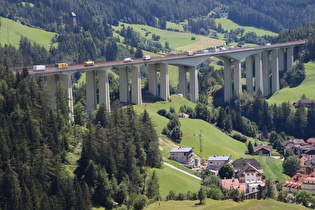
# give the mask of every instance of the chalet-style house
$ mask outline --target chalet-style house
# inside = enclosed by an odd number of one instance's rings
[[[245,185],[246,187],[246,193],[250,193],[253,192],[258,191],[259,185],[263,185],[263,171],[260,166],[259,162],[255,159],[249,159],[241,158],[236,160],[231,164],[234,168],[236,176],[239,180],[240,185]]]
[[[302,99],[298,101],[293,103],[293,105],[295,108],[299,108],[302,104],[303,105],[308,108],[310,108],[313,103],[315,106],[315,100],[303,99]]]
[[[193,152],[192,147],[186,148],[178,147],[180,148],[173,148],[170,152],[170,159],[172,159],[181,163],[185,164],[189,164],[193,162],[194,153]]]
[[[240,170],[238,172],[236,175],[238,178],[241,185],[244,184],[246,184],[246,193],[254,192],[259,190],[258,187],[259,185],[263,183],[263,170],[259,170],[253,166],[252,166],[248,161],[244,167]]]
[[[309,144],[313,145],[314,147],[315,143],[315,138],[310,138],[306,140],[306,143]]]
[[[230,155],[216,155],[214,156],[210,156],[208,159],[208,164],[207,168],[210,170],[219,170],[222,165],[223,167],[223,165],[231,162],[232,160]]]
[[[310,173],[312,174],[302,174],[298,173],[288,180],[282,185],[282,189],[285,190],[286,190],[291,193],[294,192],[298,192],[301,190],[303,190],[308,191],[312,193],[312,195],[315,195],[315,172]]]
[[[254,153],[254,155],[269,156],[273,155],[272,154],[272,146],[268,146],[261,144],[262,145],[255,146],[253,147]]]

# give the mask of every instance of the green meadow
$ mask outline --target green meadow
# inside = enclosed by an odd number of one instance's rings
[[[197,210],[213,209],[217,210],[224,209],[246,209],[251,210],[249,209],[256,210],[258,209],[263,210],[285,210],[289,209],[293,210],[298,209],[308,209],[300,205],[291,204],[287,203],[283,203],[272,199],[260,200],[252,199],[254,200],[245,200],[244,202],[224,201],[219,201],[210,199],[206,199],[205,204],[203,205],[199,205],[199,201],[196,200],[192,201],[166,201],[156,202],[148,206],[147,205],[147,209],[153,210],[157,209],[170,210],[188,210],[192,209]]]
[[[10,44],[18,48],[19,46],[20,39],[22,36],[28,38],[31,42],[35,42],[38,44],[42,45],[47,49],[49,49],[51,42],[52,37],[54,37],[56,33],[48,32],[40,29],[34,28],[29,27],[22,24],[6,18],[1,17],[0,20],[1,20],[0,33],[0,42],[2,45],[6,44]]]
[[[245,33],[250,32],[254,32],[259,36],[269,35],[270,36],[277,36],[278,34],[267,30],[255,28],[256,27],[243,26],[239,25],[236,23],[226,18],[221,18],[219,19],[215,19],[216,23],[221,23],[222,27],[226,30],[232,30],[239,28],[243,28],[245,29]]]
[[[299,86],[290,88],[291,87],[287,87],[280,90],[275,93],[268,99],[268,103],[271,104],[280,104],[283,102],[288,102],[292,103],[299,100],[304,93],[308,99],[315,99],[315,63],[311,62],[310,62],[306,64],[305,65],[306,78],[305,79]]]

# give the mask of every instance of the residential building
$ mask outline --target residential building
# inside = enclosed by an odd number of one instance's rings
[[[215,156],[210,156],[208,159],[208,164],[207,168],[210,170],[219,170],[219,168],[223,165],[231,162],[232,160],[230,155],[213,155]]]
[[[228,190],[232,188],[233,189],[239,189],[237,190],[246,192],[246,185],[240,185],[239,180],[235,178],[231,178],[233,179],[221,179],[221,181],[222,187],[228,189]]]
[[[288,180],[282,185],[282,189],[285,190],[286,190],[291,193],[294,192],[298,192],[301,190],[303,190],[308,191],[312,193],[312,195],[315,195],[315,172],[310,173],[312,174],[302,174],[298,173]]]
[[[257,169],[261,169],[261,167],[259,163],[256,159],[251,158],[251,159],[240,158],[240,159],[235,160],[232,164],[233,168],[234,166],[235,173],[239,173],[237,172],[242,169],[247,163],[249,163]]]
[[[293,103],[294,107],[297,108],[298,108],[302,105],[303,105],[308,108],[310,108],[313,103],[315,106],[315,100],[303,99],[302,99],[298,101]]]
[[[262,169],[258,169],[256,168],[248,162],[243,166],[243,168],[238,171],[236,175],[238,177],[240,184],[246,184],[247,186],[247,193],[252,192],[258,191],[258,189],[259,185],[263,183],[263,171]]]
[[[184,164],[189,164],[193,162],[194,153],[193,152],[192,147],[184,148],[181,147],[177,148],[173,148],[170,152],[170,159],[172,159]]]
[[[272,146],[268,146],[261,144],[262,145],[255,146],[253,147],[254,151],[255,156],[256,155],[267,156],[271,156],[272,152]]]

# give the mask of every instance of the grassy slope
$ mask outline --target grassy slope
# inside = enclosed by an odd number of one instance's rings
[[[215,201],[217,200],[206,199],[206,204],[204,205],[198,205],[199,201],[174,201],[160,202],[152,203],[154,204],[148,206],[148,209],[155,210],[153,209],[174,210],[183,210],[196,209],[194,210],[203,209],[257,209],[280,210],[292,209],[306,209],[305,207],[298,205],[293,204],[283,203],[270,199],[257,201],[256,199],[251,200],[247,200],[243,202],[239,202],[239,203],[231,201]]]
[[[153,169],[156,171],[159,178],[160,188],[160,194],[164,199],[170,190],[174,190],[176,194],[180,192],[185,193],[189,191],[193,192],[197,192],[200,188],[200,180],[190,177],[190,176],[176,170],[167,166],[163,166],[163,168],[161,169]]]
[[[273,32],[261,29],[260,29],[253,27],[245,26],[241,26],[228,19],[224,18],[214,20],[218,23],[221,23],[223,28],[226,30],[230,30],[239,28],[243,28],[245,29],[245,33],[248,32],[254,32],[259,36],[269,35],[272,36],[277,36],[278,34]]]
[[[314,84],[315,78],[315,63],[310,62],[306,64],[305,65],[306,74],[306,78],[299,86],[292,88],[288,87],[280,90],[274,94],[273,95],[273,96],[268,99],[268,103],[271,104],[280,104],[283,102],[288,102],[288,101],[292,103],[299,100],[303,94],[304,93],[308,98],[313,99],[314,99],[315,93],[315,82]]]
[[[1,22],[2,24],[0,28],[0,42],[2,45],[7,44],[11,44],[16,47],[18,48],[19,47],[19,43],[21,36],[27,37],[31,42],[35,42],[41,45],[45,46],[46,49],[49,49],[51,40],[52,37],[55,36],[55,33],[49,32],[39,29],[29,27],[13,21],[9,19],[1,17]]]
[[[234,160],[241,157],[253,158],[257,158],[265,172],[266,178],[278,178],[280,182],[284,182],[289,177],[283,174],[281,169],[282,161],[277,159],[265,157],[253,156],[245,156],[246,145],[229,137],[214,126],[201,120],[180,118],[182,133],[183,131],[183,136],[192,136],[183,139],[180,145],[183,147],[194,147],[194,152],[198,155],[200,155],[200,147],[199,138],[192,135],[198,134],[202,129],[202,139],[203,157],[207,159],[210,155],[231,155]],[[157,111],[162,108],[169,110],[170,105],[174,107],[176,111],[179,111],[179,107],[185,104],[190,107],[194,107],[194,104],[181,97],[174,95],[171,102],[162,101],[154,103],[145,103],[141,106],[137,105],[133,107],[138,113],[142,113],[146,108],[155,125],[158,135],[162,136],[161,132],[168,122],[168,119],[157,114]],[[163,157],[168,159],[170,149],[177,145],[164,139],[161,142],[161,148],[163,152]]]
[[[125,28],[126,28],[130,25],[135,31],[139,32],[142,37],[145,37],[145,33],[147,32],[151,32],[151,33],[147,38],[151,39],[152,35],[153,34],[158,35],[162,38],[158,41],[164,46],[165,42],[169,42],[170,46],[170,48],[183,51],[187,50],[191,51],[190,50],[194,51],[200,49],[204,49],[209,47],[213,47],[217,46],[222,45],[223,41],[202,36],[194,35],[190,33],[177,32],[171,31],[163,30],[145,25],[131,24],[133,25],[125,24],[124,22]],[[117,27],[112,27],[116,30],[120,30],[121,26]],[[191,40],[192,36],[196,37],[196,40]],[[146,30],[141,30],[141,29],[145,29]]]

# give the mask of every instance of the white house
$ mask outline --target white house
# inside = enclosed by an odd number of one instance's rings
[[[219,170],[219,168],[223,165],[227,163],[229,163],[233,160],[231,160],[231,156],[229,155],[216,155],[214,156],[210,156],[208,159],[208,167],[206,167],[210,170]]]

